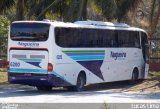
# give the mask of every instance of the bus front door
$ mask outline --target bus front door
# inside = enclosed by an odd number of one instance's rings
[[[144,71],[143,69],[143,78],[146,79],[148,75],[149,65],[149,48],[148,44],[147,35],[144,33],[142,33],[141,41],[142,49],[143,58],[144,62],[143,67]]]

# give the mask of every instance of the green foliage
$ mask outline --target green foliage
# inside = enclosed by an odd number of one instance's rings
[[[117,8],[117,18],[119,22],[125,19],[126,19],[125,16],[126,15],[128,11],[132,11],[134,13],[136,8],[137,8],[139,3],[143,1],[141,0],[116,0]]]
[[[7,40],[8,28],[10,24],[10,22],[6,17],[0,16],[0,56],[4,56],[5,58],[7,51]]]
[[[64,17],[65,22],[66,21],[70,21],[73,22],[77,20],[78,20],[78,15],[80,14],[78,14],[80,10],[81,1],[83,0],[73,0],[70,2],[70,6],[67,11]]]
[[[1,13],[6,10],[11,8],[11,7],[15,5],[16,1],[17,0],[0,0],[0,13]]]
[[[16,10],[15,15],[16,15],[15,20],[24,20],[22,19],[29,20],[41,20],[46,18],[50,18],[55,20],[58,19],[62,19],[65,21],[69,21],[73,22],[77,20],[85,20],[88,18],[87,17],[88,4],[91,4],[91,6],[93,13],[94,14],[103,18],[108,19],[106,20],[111,21],[114,19],[118,21],[123,21],[123,20],[130,9],[134,11],[138,5],[139,2],[143,0],[9,0],[0,0],[0,8],[5,11],[12,8],[13,6]]]
[[[134,14],[135,10],[136,8],[137,10],[138,4],[143,0],[92,0],[91,4],[93,9],[95,13],[104,17],[109,21],[113,21],[113,20],[121,22],[125,22],[127,13],[130,11],[132,11]]]
[[[58,13],[53,14],[51,11],[49,12],[47,12],[45,16],[47,20],[48,19],[52,20],[54,20],[52,21],[57,20],[61,18],[61,15]]]
[[[6,17],[0,16],[0,35],[3,34],[7,34],[8,33],[8,29],[10,24],[10,22]]]
[[[95,12],[100,14],[103,15],[106,19],[110,21],[114,18],[115,18],[116,13],[117,9],[117,5],[115,1],[116,0],[93,0],[93,4],[95,4],[93,6],[95,10]]]
[[[153,37],[153,35],[156,30],[157,25],[158,25],[160,14],[160,0],[153,0],[151,7],[150,20],[149,18],[150,22],[150,27],[149,36],[152,37]]]

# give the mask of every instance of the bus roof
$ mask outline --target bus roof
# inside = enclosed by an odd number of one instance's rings
[[[132,27],[130,25],[123,23],[119,23],[115,22],[115,23],[110,22],[94,21],[77,21],[73,23],[69,22],[53,21],[54,22],[47,20],[43,21],[15,21],[12,23],[28,23],[26,22],[31,23],[45,23],[53,25],[55,27],[73,27],[86,28],[90,28],[103,29],[107,29],[122,30],[126,30],[137,31],[141,31],[147,33],[146,31],[140,28]]]

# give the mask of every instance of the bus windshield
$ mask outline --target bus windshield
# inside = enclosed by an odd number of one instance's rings
[[[49,33],[49,29],[50,25],[49,24],[41,23],[13,23],[11,26],[10,36],[12,40],[17,41],[46,41],[48,39]]]

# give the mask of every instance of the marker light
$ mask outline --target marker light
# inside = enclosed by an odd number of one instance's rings
[[[9,69],[10,68],[9,63],[7,60],[6,68]]]
[[[53,65],[50,63],[48,63],[48,72],[51,73],[52,73],[53,69]]]

